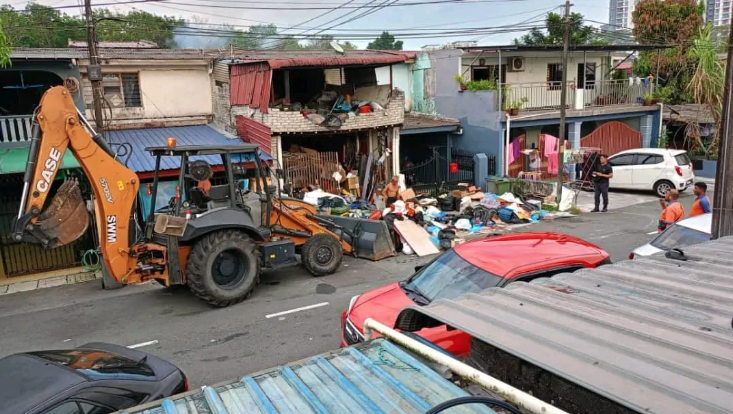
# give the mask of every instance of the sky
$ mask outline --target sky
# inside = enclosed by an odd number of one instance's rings
[[[425,4],[406,7],[388,7],[333,29],[342,33],[371,33],[382,30],[391,31],[400,40],[398,28],[406,32],[436,32],[472,28],[513,27],[521,23],[523,27],[536,24],[549,11],[562,12],[563,1],[558,0],[462,0],[463,2],[447,2],[439,4]],[[297,34],[312,28],[323,29],[358,15],[365,10],[343,9],[336,10],[305,24],[303,22],[330,10],[251,10],[237,9],[233,7],[311,7],[332,8],[345,3],[356,6],[370,2],[367,0],[320,0],[221,0],[170,0],[153,3],[120,4],[126,0],[92,0],[92,4],[112,3],[116,6],[104,6],[123,12],[128,12],[135,9],[182,18],[188,21],[245,26],[258,23],[252,21],[272,23],[284,29],[302,24],[302,27],[282,32]],[[404,40],[404,50],[419,50],[423,45],[442,44],[457,40],[477,40],[480,45],[508,44],[523,33],[470,34],[451,37],[443,34],[436,38],[416,38]],[[607,22],[608,16],[609,0],[574,0],[571,10],[583,14],[588,21]],[[55,7],[80,4],[81,0],[36,0],[37,3]],[[377,0],[372,5],[379,5],[385,2],[405,3],[437,0]],[[350,40],[361,48],[365,48],[369,40]],[[17,9],[25,7],[26,1],[8,2]],[[62,10],[70,14],[80,14],[80,8],[71,8]],[[341,20],[329,21],[348,13]],[[312,30],[305,33],[310,35],[318,30]],[[596,27],[600,24],[588,22]]]

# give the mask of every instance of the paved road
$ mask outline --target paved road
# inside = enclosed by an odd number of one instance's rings
[[[185,289],[168,290],[154,285],[131,286],[115,291],[101,291],[97,282],[45,289],[3,296],[0,302],[0,355],[32,349],[74,347],[90,341],[104,341],[127,345],[159,341],[141,349],[161,356],[177,364],[189,375],[192,386],[215,383],[326,351],[338,347],[340,315],[352,296],[389,282],[400,280],[410,274],[414,266],[429,259],[401,256],[375,263],[357,259],[346,259],[340,273],[322,278],[313,278],[300,268],[266,273],[260,286],[248,301],[226,309],[213,309],[198,301]],[[577,218],[538,223],[523,229],[527,231],[561,231],[582,237],[603,247],[617,260],[625,259],[630,250],[652,238],[647,233],[655,230],[659,207],[654,196],[642,195],[650,200],[626,207],[615,205],[610,213],[586,214]],[[327,302],[329,304],[298,312],[267,318],[271,314]],[[688,210],[693,198],[687,193],[682,200]]]

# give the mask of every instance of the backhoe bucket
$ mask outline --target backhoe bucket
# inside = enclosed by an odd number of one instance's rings
[[[331,222],[338,226],[342,227],[345,231],[335,228],[329,228],[333,233],[344,238],[352,247],[354,252],[357,257],[376,261],[396,255],[393,241],[390,235],[388,227],[384,221],[335,216],[331,215],[318,215],[319,219]],[[354,234],[355,238],[353,240],[349,233]]]
[[[48,247],[59,247],[73,242],[77,240],[84,234],[88,227],[89,223],[89,216],[77,181],[73,180],[67,180],[59,188],[50,205],[39,217],[37,224],[49,241]]]

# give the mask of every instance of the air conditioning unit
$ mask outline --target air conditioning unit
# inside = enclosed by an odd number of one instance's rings
[[[509,69],[510,72],[520,72],[524,71],[524,66],[525,62],[523,57],[512,57],[510,63],[511,63]]]

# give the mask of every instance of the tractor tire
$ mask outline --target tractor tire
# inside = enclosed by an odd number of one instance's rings
[[[103,261],[102,260],[101,265],[102,278],[101,280],[102,290],[114,290],[119,289],[125,286],[125,284],[119,282],[113,278],[107,269]]]
[[[327,234],[317,234],[310,237],[303,246],[301,256],[302,262],[305,268],[314,276],[321,276],[333,274],[339,269],[343,259],[343,251],[340,242],[335,238]]]
[[[260,272],[260,261],[255,243],[244,233],[234,230],[222,230],[208,234],[196,242],[189,255],[186,267],[187,284],[194,295],[213,306],[224,307],[238,303],[248,298],[259,280]]]

